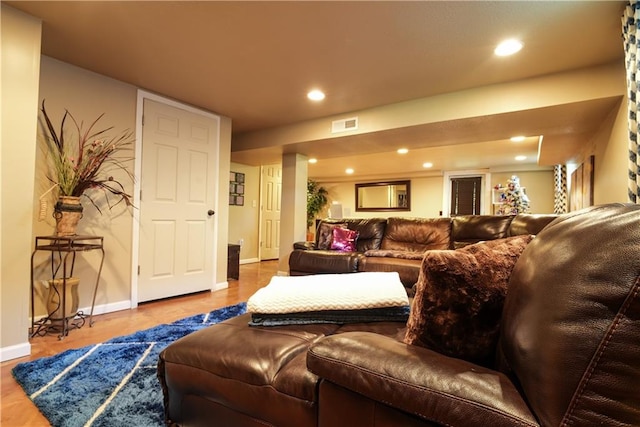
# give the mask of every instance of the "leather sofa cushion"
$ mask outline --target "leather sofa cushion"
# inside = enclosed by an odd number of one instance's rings
[[[305,362],[307,348],[313,342],[335,332],[338,326],[329,324],[323,325],[285,326],[277,328],[248,327],[249,315],[245,314],[187,335],[171,344],[161,353],[159,365],[163,376],[163,382],[169,386],[169,394],[165,398],[165,407],[171,420],[179,425],[188,425],[191,414],[185,412],[184,402],[196,396],[203,402],[218,403],[231,410],[251,418],[267,421],[271,425],[296,427],[316,425],[317,411],[317,377],[306,369]]]
[[[410,288],[415,284],[418,279],[422,258],[417,260],[396,258],[362,256],[358,265],[358,271],[363,272],[398,272],[401,281],[406,288]]]
[[[302,250],[298,249],[291,252],[289,259],[289,264],[291,275],[310,274],[335,273],[353,273],[358,271],[358,264],[363,255],[359,253],[315,250]]]
[[[534,235],[538,234],[541,230],[559,216],[552,214],[518,214],[513,219],[510,224],[508,231],[508,236],[530,234]]]
[[[465,246],[469,244],[476,243],[481,241],[498,239],[508,237],[508,232],[509,226],[514,216],[475,215],[453,216],[452,220],[451,249],[457,249]]]
[[[640,425],[640,340],[640,205],[603,205],[564,215],[541,231],[529,245],[514,268],[504,308],[500,342],[505,361],[518,379],[541,425]]]
[[[164,353],[165,362],[176,363],[190,366],[220,377],[254,385],[274,385],[285,367],[298,355],[305,352],[310,343],[334,332],[339,326],[334,324],[293,326],[282,326],[277,328],[249,327],[250,314],[244,314],[227,321],[209,327],[188,335],[169,346]],[[315,399],[315,378],[296,378],[299,383],[294,390],[287,390],[286,381],[277,381],[286,387],[282,391],[299,398],[311,401]],[[242,333],[242,340],[237,336]]]
[[[383,218],[371,218],[367,219],[343,219],[342,222],[346,223],[348,229],[359,232],[356,244],[356,248],[358,252],[365,252],[371,249],[379,249],[385,231],[387,220]]]
[[[323,379],[373,400],[421,418],[425,421],[424,425],[453,426],[530,427],[539,425],[514,385],[506,375],[461,359],[451,358],[425,348],[407,345],[392,338],[360,331],[333,335],[313,343],[308,351],[307,362],[308,368]],[[325,397],[321,386],[320,393],[320,411],[330,410],[347,412],[352,408],[336,406],[325,408]],[[375,423],[367,424],[364,417],[363,422],[351,425],[406,426],[401,419],[392,421],[387,424],[376,418]],[[320,426],[331,426],[320,418]],[[343,422],[336,426],[345,426]]]
[[[451,226],[451,222],[449,218],[430,218],[426,219],[416,218],[401,218],[393,217],[388,219],[384,235],[380,248],[384,250],[392,250],[416,252],[425,252],[426,250],[443,249],[448,249],[450,244]]]

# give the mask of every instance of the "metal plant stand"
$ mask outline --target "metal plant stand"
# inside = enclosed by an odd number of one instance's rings
[[[97,250],[101,252],[100,264],[96,276],[89,320],[89,327],[93,326],[93,315],[97,291],[104,260],[103,236],[75,235],[71,236],[35,236],[35,247],[31,259],[31,324],[30,337],[45,335],[50,332],[59,332],[58,338],[62,339],[67,336],[70,329],[79,328],[85,324],[86,315],[79,310],[67,316],[66,307],[68,303],[67,298],[67,281],[73,274],[77,253]],[[52,319],[50,314],[36,321],[35,315],[34,258],[39,251],[50,251],[51,277],[54,281],[61,271],[61,277],[62,289],[59,308],[62,314],[62,319]]]

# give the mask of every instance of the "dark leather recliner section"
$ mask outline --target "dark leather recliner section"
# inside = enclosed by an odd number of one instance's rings
[[[247,314],[190,334],[168,346],[160,355],[158,371],[165,398],[165,409],[168,425],[185,425],[310,427],[521,426],[640,426],[640,344],[640,205],[612,205],[590,208],[558,218],[543,229],[521,255],[513,270],[503,312],[495,366],[481,366],[425,348],[403,344],[404,322],[380,322],[343,325],[305,325],[274,327],[249,327]]]
[[[269,327],[248,327],[249,315],[245,314],[188,335],[166,348],[160,356],[158,371],[164,394],[165,412],[169,424],[182,425],[234,427],[270,425],[284,427],[317,426],[318,408],[318,377],[306,369],[306,351],[311,344],[330,335],[353,331],[355,327],[381,336],[398,337],[404,332],[404,324],[395,322],[378,322],[341,326],[336,324]]]

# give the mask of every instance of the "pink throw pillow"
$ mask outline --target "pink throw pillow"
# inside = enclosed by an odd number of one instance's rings
[[[317,241],[316,248],[320,250],[327,250],[331,248],[331,244],[333,240],[333,228],[345,228],[348,226],[343,223],[328,223],[321,221],[317,229]]]
[[[345,252],[352,252],[356,251],[356,242],[359,232],[345,228],[333,228],[333,237],[331,245],[331,249],[340,251]]]

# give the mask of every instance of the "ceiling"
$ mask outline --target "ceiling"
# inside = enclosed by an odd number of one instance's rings
[[[344,176],[344,167],[353,167],[358,177],[409,175],[422,172],[422,158],[433,162],[438,171],[487,168],[537,168],[539,136],[550,128],[570,129],[575,140],[584,141],[620,101],[616,98],[483,118],[482,129],[491,129],[479,136],[477,119],[404,128],[325,141],[320,154],[314,141],[236,151],[233,141],[248,133],[481,86],[514,81],[623,60],[620,21],[624,1],[404,1],[307,2],[120,1],[2,1],[43,20],[43,54],[233,119],[232,161],[254,165],[278,162],[283,152],[296,152],[319,157],[322,167],[309,166],[309,176],[326,180]],[[491,54],[497,42],[510,37],[520,37],[526,46],[517,56],[499,59]],[[520,125],[531,136],[518,145],[505,143]],[[312,88],[322,88],[328,97],[318,104],[306,100],[306,93]],[[402,161],[388,161],[397,158],[398,141],[411,150]],[[527,160],[514,166],[515,154],[526,154]],[[531,129],[531,123],[542,123],[541,129]],[[575,144],[566,144],[566,150],[575,150]]]

